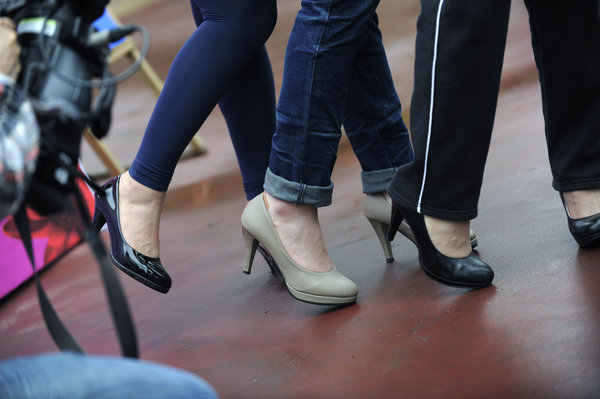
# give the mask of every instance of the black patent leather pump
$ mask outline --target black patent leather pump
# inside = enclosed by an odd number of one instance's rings
[[[575,219],[571,218],[562,192],[560,194],[567,217],[569,230],[571,234],[579,246],[580,248],[595,247],[600,245],[600,213],[595,214],[587,217]]]
[[[152,258],[140,253],[131,247],[125,240],[122,234],[119,219],[118,193],[119,175],[106,183],[101,190],[95,193],[95,211],[91,226],[92,230],[99,231],[106,222],[109,232],[111,244],[111,260],[119,269],[143,284],[161,293],[167,293],[171,286],[172,282],[170,277],[162,265],[159,258]]]
[[[388,233],[388,240],[393,240],[399,225],[405,219],[415,236],[415,243],[419,251],[419,259],[421,267],[429,277],[436,281],[449,286],[473,288],[482,288],[490,285],[494,277],[494,273],[490,266],[471,253],[465,258],[454,258],[448,257],[439,252],[431,241],[426,227],[423,215],[392,202],[392,216]]]

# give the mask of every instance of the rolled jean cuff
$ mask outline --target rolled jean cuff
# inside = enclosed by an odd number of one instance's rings
[[[312,186],[301,183],[290,181],[275,174],[268,168],[265,177],[264,188],[268,193],[274,197],[287,202],[321,207],[330,205],[332,201],[333,183],[327,186]]]
[[[363,189],[363,193],[368,194],[372,194],[376,193],[385,192],[392,180],[395,175],[397,168],[393,167],[393,168],[384,169],[372,171],[361,171],[361,177]]]

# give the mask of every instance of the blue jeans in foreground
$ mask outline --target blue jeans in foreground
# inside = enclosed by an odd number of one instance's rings
[[[109,399],[126,398],[155,399],[213,399],[218,397],[214,390],[207,382],[188,372],[171,367],[133,359],[91,355],[83,355],[66,352],[21,357],[0,361],[0,398],[34,399],[45,398],[49,399],[60,398],[76,399],[80,398]]]
[[[320,207],[331,204],[333,185],[331,177],[343,125],[353,149],[362,167],[363,191],[368,194],[385,191],[397,168],[413,159],[408,132],[401,115],[401,104],[394,87],[383,45],[376,12],[378,1],[368,0],[336,0],[312,1],[304,0],[296,18],[286,50],[283,82],[277,110],[277,131],[273,138],[270,162],[265,181],[265,190],[275,197],[289,202]]]

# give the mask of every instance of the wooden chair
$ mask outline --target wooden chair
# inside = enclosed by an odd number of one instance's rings
[[[89,129],[86,129],[84,135],[87,142],[102,162],[107,168],[109,173],[113,176],[123,173],[126,168],[120,164],[112,152],[103,141],[96,138]],[[109,63],[110,64],[124,57],[128,58],[133,62],[139,58],[140,52],[135,43],[129,36],[116,42],[110,44],[111,53]],[[137,72],[141,73],[147,83],[158,96],[163,88],[164,84],[148,61],[145,58]],[[122,25],[107,7],[103,16],[94,22],[94,27],[99,30],[110,29]],[[206,153],[206,147],[204,141],[197,133],[189,144],[192,149],[190,155],[200,155]]]

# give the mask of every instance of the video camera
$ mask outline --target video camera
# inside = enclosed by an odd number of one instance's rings
[[[15,23],[21,50],[21,72],[17,80],[31,98],[41,130],[41,144],[36,170],[26,196],[26,204],[42,215],[46,215],[64,210],[66,205],[65,197],[73,191],[73,182],[80,152],[81,138],[85,129],[88,125],[96,137],[101,138],[107,134],[111,118],[111,109],[117,83],[108,70],[109,43],[133,32],[135,27],[125,26],[108,32],[97,32],[91,24],[102,15],[109,0],[88,0],[84,2],[76,0],[0,0],[0,16],[9,16]]]
[[[144,27],[128,25],[100,32],[93,28],[93,22],[101,17],[109,0],[0,0],[0,16],[8,16],[14,21],[21,50],[21,71],[17,83],[23,87],[31,100],[40,129],[40,151],[35,172],[22,204],[13,216],[33,268],[43,317],[51,334],[59,348],[82,352],[81,348],[70,334],[54,310],[37,277],[29,223],[25,204],[43,216],[72,209],[75,201],[87,227],[90,222],[88,212],[75,182],[75,178],[81,178],[94,188],[98,187],[77,169],[81,140],[85,128],[89,126],[96,137],[101,138],[107,133],[110,124],[111,110],[116,84],[125,79],[138,69],[148,51],[149,35]],[[103,244],[95,231],[82,231],[100,265],[112,315],[124,356],[137,357],[137,340],[127,301],[109,260]],[[138,60],[114,78],[108,70],[109,44],[135,31],[140,31],[143,37],[143,44]]]

